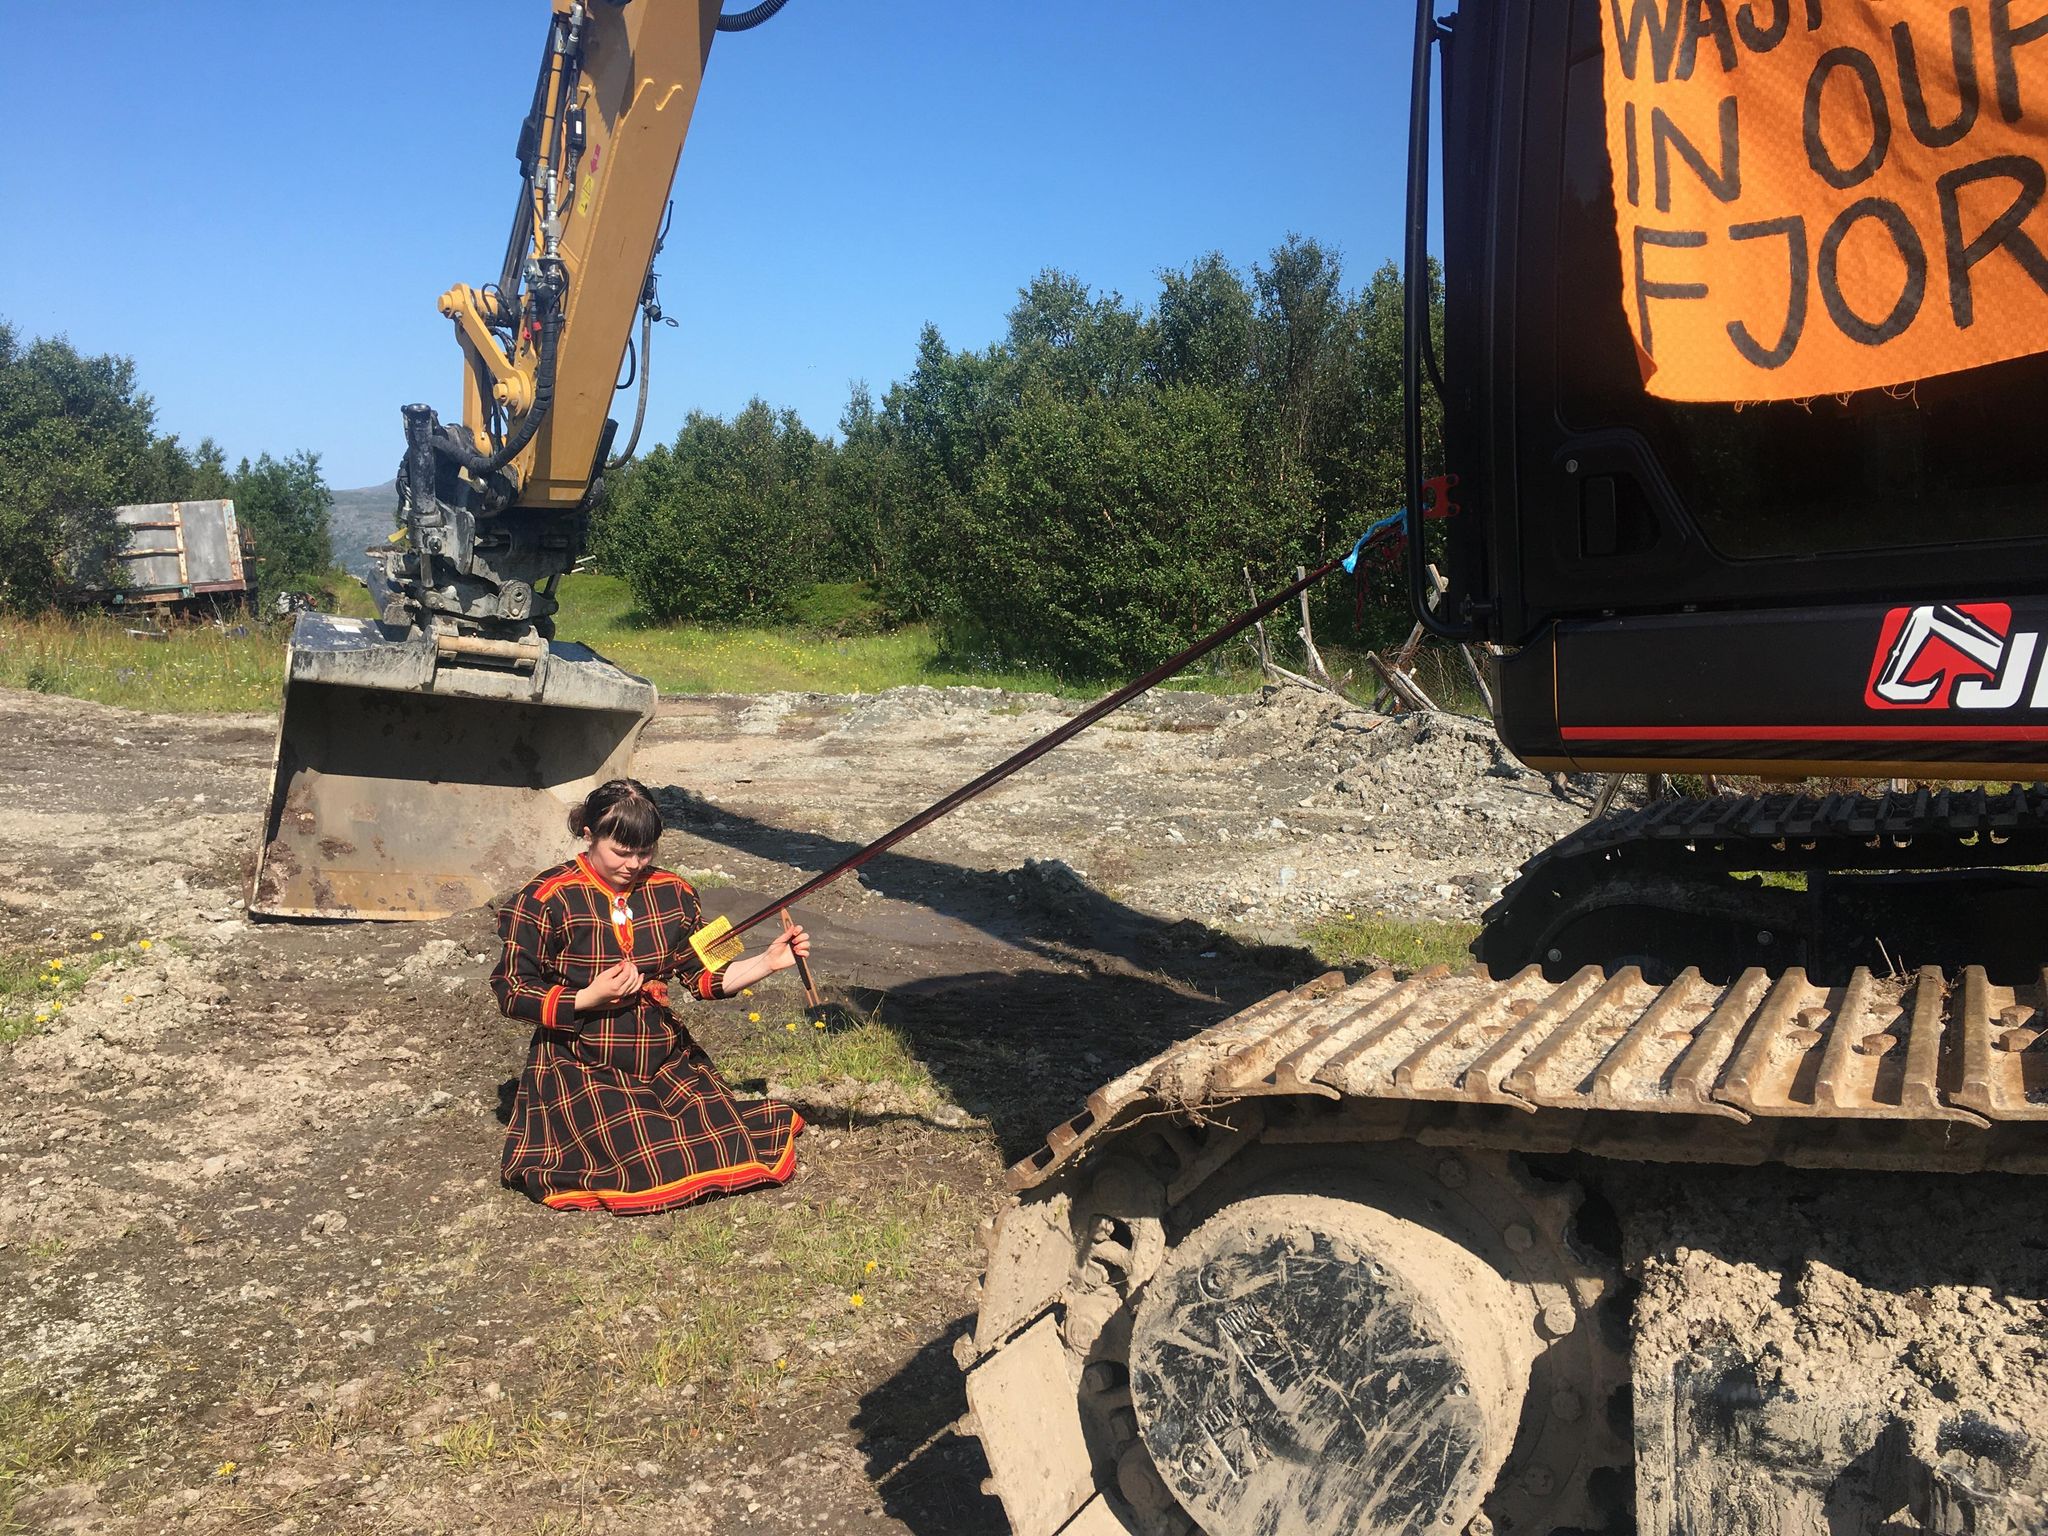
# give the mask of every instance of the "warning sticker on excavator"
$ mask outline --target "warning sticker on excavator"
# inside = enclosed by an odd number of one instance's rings
[[[1628,316],[1650,394],[1687,401],[1764,401],[1896,385],[2048,349],[2048,0],[1967,0],[1951,6],[1878,4],[1875,0],[1602,0],[1606,118]]]

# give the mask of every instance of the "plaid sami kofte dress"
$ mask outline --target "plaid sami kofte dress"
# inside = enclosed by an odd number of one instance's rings
[[[678,995],[687,989],[703,1000],[717,996],[717,977],[701,968],[687,940],[700,924],[700,906],[692,886],[671,872],[655,871],[621,900],[581,857],[537,876],[498,915],[504,950],[491,982],[504,1014],[537,1026],[517,1091],[502,1161],[502,1181],[553,1207],[649,1213],[711,1195],[789,1179],[795,1165],[795,1137],[804,1124],[788,1104],[737,1100],[655,987],[613,1007],[578,1014],[573,996],[597,975],[629,955],[645,975],[669,977]]]

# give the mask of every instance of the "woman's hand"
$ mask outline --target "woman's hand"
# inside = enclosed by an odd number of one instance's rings
[[[642,983],[641,973],[631,959],[626,959],[601,973],[574,995],[574,1005],[579,1012],[612,1007],[633,997],[640,991]]]
[[[796,965],[796,957],[809,958],[810,942],[807,932],[800,926],[791,926],[778,935],[767,947],[763,953],[769,971],[789,969]]]
[[[801,926],[792,926],[781,933],[761,952],[736,959],[719,972],[721,996],[732,997],[773,972],[793,968],[798,955],[809,958],[810,942],[807,932]]]

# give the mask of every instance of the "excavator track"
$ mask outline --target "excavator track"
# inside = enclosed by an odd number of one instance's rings
[[[1557,984],[1532,967],[1506,981],[1434,967],[1405,978],[1382,968],[1347,986],[1335,973],[1252,1007],[1116,1078],[1007,1174],[1013,1191],[1033,1188],[1142,1106],[1194,1115],[1240,1099],[1293,1095],[1389,1137],[1491,1145],[1511,1150],[1808,1166],[2048,1172],[2048,971],[2029,986],[1992,985],[1975,966],[1954,977],[1929,966],[1909,977],[1880,978],[1860,968],[1840,987],[1815,985],[1796,969],[1775,978],[1756,968],[1723,985],[1688,971],[1660,988],[1629,967],[1611,975],[1592,966]]]
[[[1820,1387],[1782,1388],[1745,1350],[1756,1317],[1694,1298],[1681,1336],[1646,1344],[1630,1311],[1640,1287],[1680,1286],[1697,1255],[1669,1213],[1742,1189],[1741,1205],[1796,1226],[1814,1198],[1838,1199],[1852,1229],[1894,1199],[1918,1208],[1988,1202],[1989,1257],[1927,1256],[1928,1276],[1870,1294],[1928,1337],[1897,1357],[1929,1359],[1949,1335],[1967,1275],[2008,1265],[2006,1237],[2040,1205],[2029,1176],[2048,1173],[2048,973],[2006,985],[1976,967],[1883,975],[1858,967],[1835,986],[1752,967],[1718,983],[1689,968],[1665,984],[1591,965],[1555,982],[1533,965],[1502,981],[1483,970],[1326,976],[1250,1008],[1109,1082],[1007,1175],[1015,1200],[985,1231],[988,1260],[976,1329],[958,1348],[992,1483],[1018,1536],[1394,1532],[1659,1532],[1753,1529],[1725,1510],[1776,1511],[1783,1531],[1878,1532],[1903,1509],[1936,1530],[2048,1531],[2048,1368],[2034,1344],[1984,1366],[1986,1381],[1943,1396],[1829,1403]],[[2001,1273],[2000,1286],[2031,1301],[2019,1331],[2048,1328],[2041,1283]],[[1807,1273],[1788,1258],[1767,1296],[1809,1297]],[[1867,1363],[1853,1346],[1810,1373],[1844,1381]],[[2026,1370],[2043,1372],[2038,1393],[1996,1397]],[[1389,1379],[1372,1362],[1396,1356],[1426,1363]],[[1729,1259],[1731,1275],[1769,1264]]]
[[[1641,810],[1598,818],[1530,859],[1487,914],[1474,953],[1498,975],[1535,963],[1559,981],[1585,963],[1635,959],[1652,979],[1671,979],[1682,956],[1716,981],[1752,966],[1778,971],[1795,965],[1835,982],[1857,963],[1890,970],[1930,963],[1955,969],[1982,963],[1999,980],[2025,980],[2039,956],[2029,900],[2048,895],[2048,881],[2015,867],[2048,864],[2048,787],[2037,785],[2000,792],[1925,789],[1883,794],[1792,794],[1663,800]],[[1804,890],[1769,883],[1765,871],[1803,877]]]

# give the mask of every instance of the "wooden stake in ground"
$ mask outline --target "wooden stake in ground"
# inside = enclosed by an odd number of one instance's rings
[[[1262,619],[1254,623],[1255,649],[1263,674],[1269,674],[1274,670],[1270,647]],[[1242,567],[1248,590],[1256,602],[1258,595],[1248,564]]]
[[[1254,623],[1255,645],[1263,677],[1268,680],[1278,680],[1336,695],[1349,701],[1339,685],[1329,679],[1328,674],[1306,633],[1306,603],[1304,599],[1304,638],[1314,665],[1322,674],[1321,680],[1295,672],[1281,666],[1272,659],[1271,647],[1262,622]],[[1248,566],[1243,569],[1248,587],[1257,601],[1257,591]],[[1297,567],[1297,577],[1305,577],[1305,568]]]
[[[1390,664],[1373,652],[1367,651],[1365,659],[1386,686],[1386,695],[1410,707],[1429,712],[1441,712],[1438,707],[1407,672]]]
[[[1459,644],[1458,649],[1487,710],[1489,717],[1495,716],[1497,712],[1494,700],[1483,673],[1469,645]]]
[[[1300,622],[1299,633],[1304,649],[1305,657],[1311,672],[1323,685],[1333,691],[1337,688],[1313,640],[1307,590],[1304,586],[1299,595]],[[1298,565],[1296,569],[1297,580],[1306,578],[1306,567]]]

